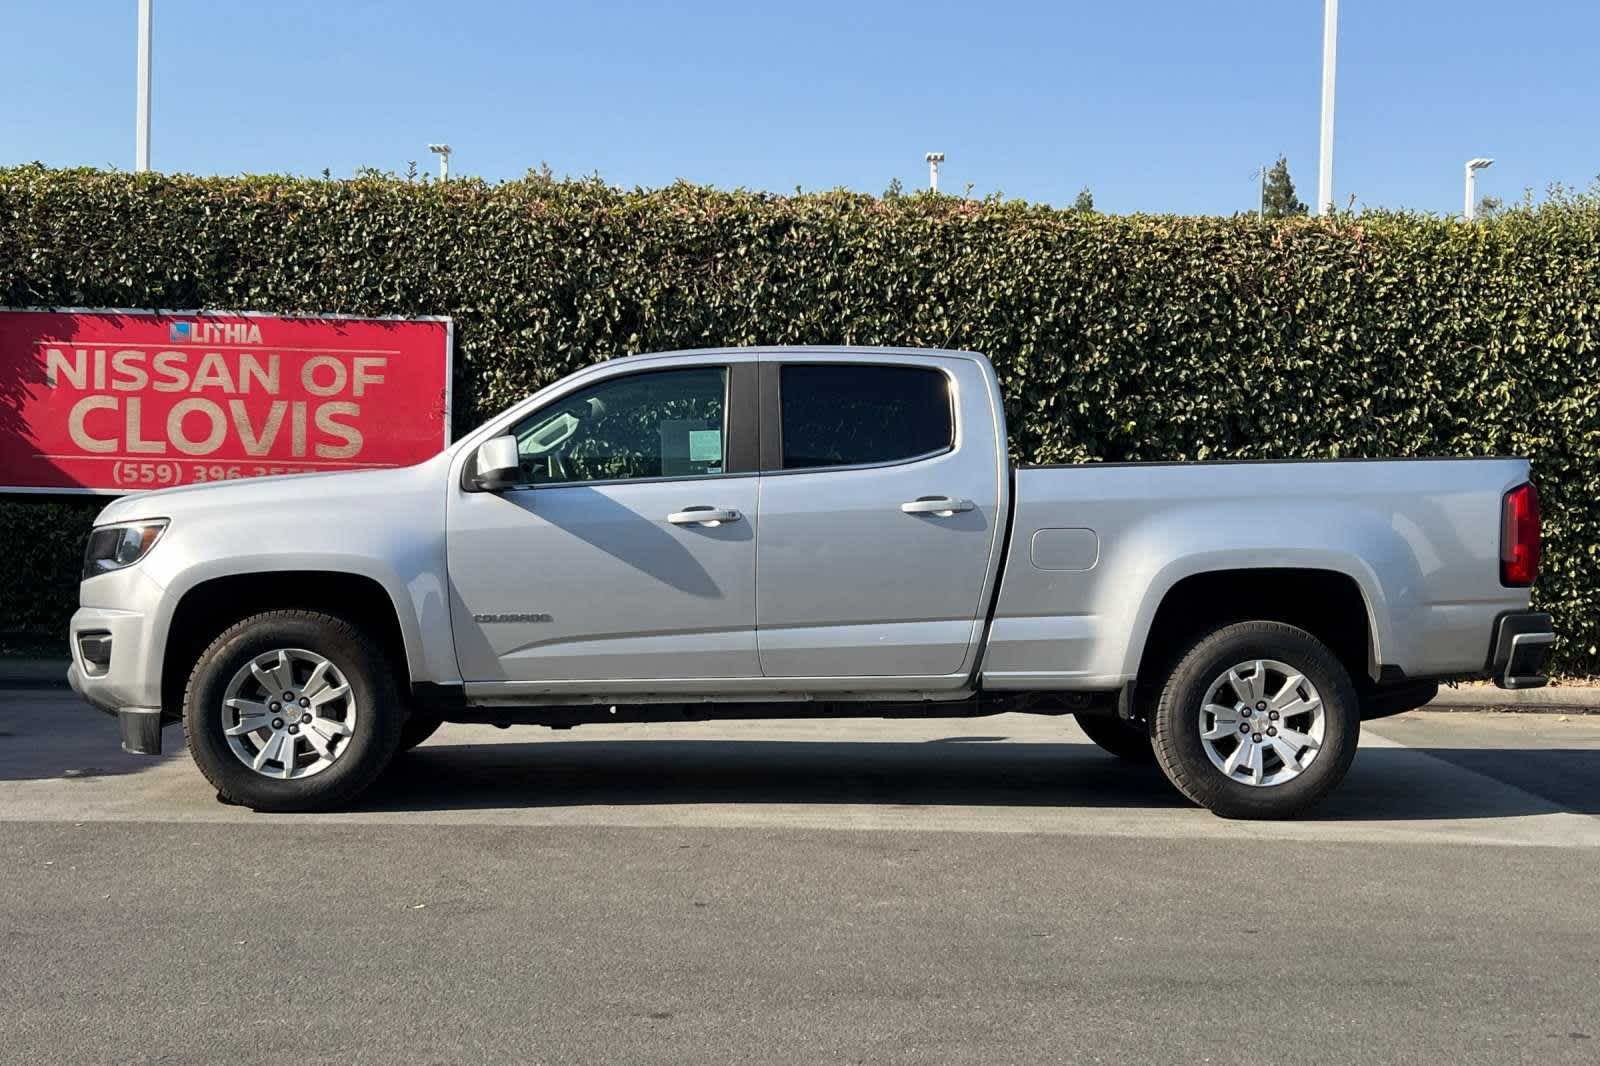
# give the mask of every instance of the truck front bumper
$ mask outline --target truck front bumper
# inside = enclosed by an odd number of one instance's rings
[[[70,688],[94,707],[118,718],[123,749],[133,754],[160,755],[162,714],[159,704],[159,677],[152,677],[144,654],[148,640],[147,616],[141,612],[107,608],[81,607],[74,615],[68,628],[72,660],[66,677]]]
[[[1509,611],[1496,618],[1488,665],[1489,673],[1497,686],[1506,689],[1522,689],[1543,687],[1549,680],[1542,672],[1554,641],[1554,632],[1550,615],[1542,612],[1524,611]]]

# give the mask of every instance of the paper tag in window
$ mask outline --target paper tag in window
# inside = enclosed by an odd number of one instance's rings
[[[720,429],[689,431],[689,460],[697,462],[714,462],[722,459],[722,433]]]

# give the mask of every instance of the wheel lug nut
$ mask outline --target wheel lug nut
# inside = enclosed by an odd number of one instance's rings
[[[298,725],[292,724],[288,726],[288,732],[292,735],[298,734],[299,730]]]
[[[284,724],[283,719],[279,718],[274,718],[271,723],[272,729],[282,729]]]
[[[1269,727],[1266,733],[1270,736],[1277,736],[1277,731],[1275,727]]]
[[[280,703],[276,701],[269,702],[269,709],[274,712],[280,711],[281,707]]]
[[[1280,716],[1279,712],[1275,710],[1269,712],[1269,719],[1274,720],[1278,720]]]
[[[1246,733],[1246,734],[1250,732],[1250,727],[1248,723],[1244,724],[1241,724],[1239,728],[1241,733]]]
[[[1247,718],[1251,717],[1253,712],[1250,708],[1246,707],[1241,711],[1243,717]]]
[[[303,697],[299,699],[298,704],[303,708],[307,708],[310,706],[309,699]]]
[[[1262,742],[1262,734],[1256,733],[1252,735],[1253,742],[1258,743]]]
[[[285,691],[283,695],[283,700],[286,702],[293,702],[295,698],[294,693],[290,691]]]
[[[1266,710],[1267,706],[1265,702],[1259,702],[1255,705],[1257,710]]]

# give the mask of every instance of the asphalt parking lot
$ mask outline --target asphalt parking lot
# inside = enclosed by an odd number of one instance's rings
[[[399,763],[360,809],[333,815],[267,816],[216,803],[170,728],[158,761],[119,753],[114,724],[61,691],[0,691],[0,1062],[1374,1062],[1597,1062],[1600,1051],[1600,717],[1420,712],[1369,725],[1352,776],[1314,818],[1285,824],[1225,822],[1185,805],[1155,771],[1105,757],[1066,720],[1015,715],[956,721],[695,724],[546,730],[449,727]]]

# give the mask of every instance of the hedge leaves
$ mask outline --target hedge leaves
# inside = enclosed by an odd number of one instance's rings
[[[1260,223],[1252,218],[1108,217],[1010,202],[834,193],[782,196],[686,186],[630,193],[595,182],[415,183],[375,176],[345,182],[267,177],[207,179],[27,167],[0,170],[0,305],[450,314],[456,319],[456,425],[460,431],[539,386],[603,356],[710,345],[837,343],[957,347],[987,352],[1005,384],[1013,456],[1021,462],[1510,454],[1531,456],[1546,505],[1547,561],[1536,599],[1557,616],[1561,671],[1600,673],[1600,506],[1600,206],[1583,197],[1476,223],[1391,214]],[[10,561],[0,567],[5,623],[62,632],[75,592],[76,552],[93,507],[10,498],[0,510]]]

